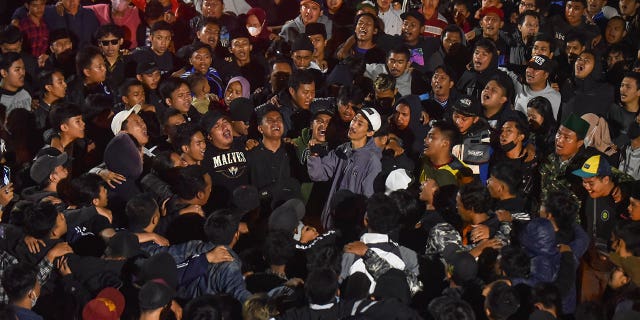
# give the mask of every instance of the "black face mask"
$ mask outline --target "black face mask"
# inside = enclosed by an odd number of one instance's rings
[[[275,89],[274,92],[279,92],[287,87],[289,78],[289,74],[285,72],[278,72],[274,75],[274,79],[273,88]]]
[[[529,123],[529,127],[530,127],[532,131],[538,131],[541,127],[537,122],[533,121],[530,120]]]
[[[501,144],[501,148],[505,153],[510,151],[514,149],[516,146],[516,145],[514,141],[512,141],[506,144],[502,145]]]
[[[448,54],[447,52],[447,56],[456,56],[462,54],[465,47],[461,44],[463,43],[454,43],[450,48]]]
[[[391,109],[393,108],[393,104],[395,99],[391,97],[385,97],[387,98],[382,98],[376,99],[378,104],[383,110],[387,109]]]
[[[578,57],[578,55],[574,54],[568,54],[568,60],[570,64],[574,64],[576,61]]]

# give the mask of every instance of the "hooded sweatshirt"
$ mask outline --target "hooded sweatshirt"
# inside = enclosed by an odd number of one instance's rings
[[[479,72],[471,67],[467,67],[467,69],[456,83],[456,87],[460,93],[471,96],[479,101],[481,100],[481,92],[489,81],[496,73],[501,72],[498,68],[498,56],[497,52],[493,52],[490,64],[485,70]]]
[[[537,218],[530,221],[522,231],[519,238],[521,244],[531,259],[530,276],[525,279],[512,279],[513,285],[524,283],[530,286],[534,286],[539,283],[555,281],[560,267],[560,254],[556,247],[556,237],[554,229],[550,221],[542,218]]]
[[[333,150],[325,157],[320,157],[312,156],[307,159],[307,167],[310,178],[314,181],[326,181],[333,179],[327,202],[324,207],[321,218],[323,226],[329,230],[333,225],[333,219],[330,215],[331,201],[333,195],[337,190],[346,189],[358,194],[362,194],[368,197],[374,193],[373,186],[374,180],[381,170],[381,163],[382,151],[376,145],[373,139],[369,139],[363,148],[355,149],[352,148],[351,142],[344,143]]]
[[[404,96],[397,101],[395,105],[396,107],[400,104],[408,105],[410,109],[410,118],[408,126],[402,130],[395,128],[391,131],[403,140],[403,147],[408,154],[410,158],[417,160],[424,149],[424,139],[428,130],[428,128],[423,125],[421,121],[422,111],[422,105],[418,96],[414,95],[407,95],[409,96]]]
[[[593,113],[599,116],[603,116],[609,111],[609,106],[613,103],[614,97],[614,91],[611,85],[605,82],[602,71],[602,66],[599,62],[601,57],[595,55],[595,61],[593,70],[586,78],[582,79],[575,78],[575,84],[572,97],[563,104],[561,122],[563,122],[571,113],[575,113],[578,117],[588,113]]]

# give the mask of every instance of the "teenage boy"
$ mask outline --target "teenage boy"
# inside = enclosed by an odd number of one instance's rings
[[[374,108],[363,108],[356,115],[351,122],[348,134],[350,141],[339,146],[324,157],[319,157],[316,153],[311,153],[307,160],[308,173],[312,181],[326,181],[334,177],[328,199],[323,210],[321,219],[324,227],[330,229],[333,225],[333,220],[329,213],[331,199],[336,190],[347,189],[357,194],[362,194],[368,197],[374,193],[373,186],[374,179],[381,172],[381,149],[377,147],[372,137],[381,126],[381,116]],[[311,148],[314,143],[310,143]]]
[[[27,9],[27,16],[23,18],[19,21],[19,27],[24,35],[26,43],[30,50],[31,54],[35,57],[39,57],[42,55],[46,54],[48,48],[49,34],[49,29],[43,18],[46,0],[29,0],[24,2]]]
[[[0,55],[0,103],[6,106],[6,115],[8,116],[13,109],[21,108],[31,110],[32,99],[30,95],[23,87],[25,83],[25,65],[19,53],[10,52]]]
[[[62,101],[66,96],[67,83],[65,82],[65,78],[62,72],[58,70],[45,70],[40,74],[39,81],[41,85],[41,90],[42,94],[39,106],[34,112],[38,129],[46,129],[50,127],[48,120],[49,114],[54,103]]]
[[[158,21],[151,28],[150,36],[151,42],[151,46],[138,47],[131,55],[131,59],[137,64],[140,64],[151,61],[155,62],[163,75],[174,71],[174,63],[175,57],[169,50],[173,34],[171,25],[164,21]]]

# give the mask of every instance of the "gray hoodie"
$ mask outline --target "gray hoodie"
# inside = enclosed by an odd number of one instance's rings
[[[312,156],[307,159],[307,166],[309,177],[314,181],[326,181],[333,179],[332,185],[329,193],[328,200],[323,209],[321,218],[323,226],[327,229],[331,229],[333,225],[333,220],[330,215],[331,201],[333,195],[337,190],[346,189],[351,191],[356,194],[361,194],[367,197],[371,196],[374,192],[373,185],[374,180],[381,170],[381,163],[382,151],[375,144],[372,138],[367,141],[364,147],[357,149],[352,149],[351,142],[344,143],[336,148],[323,157]]]

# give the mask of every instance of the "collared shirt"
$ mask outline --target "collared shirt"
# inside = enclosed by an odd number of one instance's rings
[[[49,30],[47,25],[44,20],[45,19],[40,19],[39,25],[37,25],[27,16],[19,21],[19,27],[20,31],[24,34],[26,42],[30,47],[31,53],[34,57],[38,57],[43,54],[45,54],[48,48],[49,36]]]

